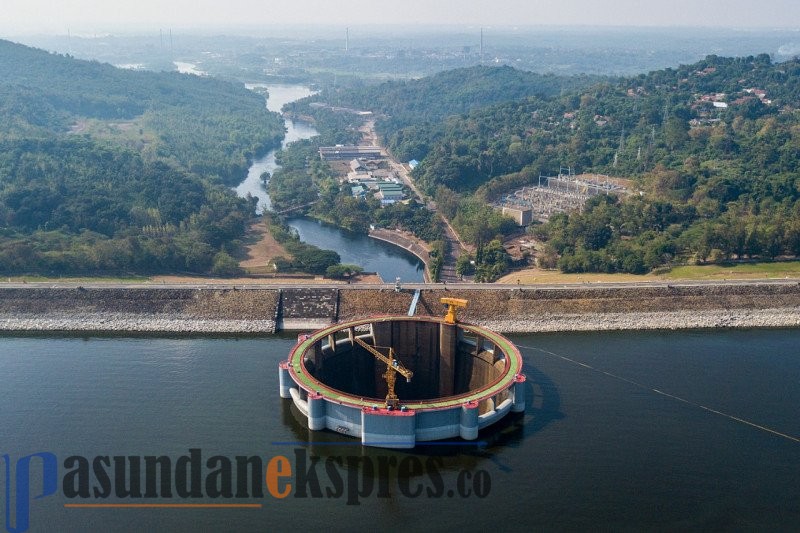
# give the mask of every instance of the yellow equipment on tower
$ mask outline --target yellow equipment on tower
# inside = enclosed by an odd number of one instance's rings
[[[452,298],[448,297],[444,297],[440,299],[441,303],[448,306],[447,312],[444,318],[446,324],[455,324],[457,320],[457,308],[467,308],[468,300],[464,299]]]

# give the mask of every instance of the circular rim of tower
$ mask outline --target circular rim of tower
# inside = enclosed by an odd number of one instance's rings
[[[289,373],[293,381],[306,392],[319,394],[326,399],[343,405],[364,408],[382,407],[383,400],[375,398],[364,398],[341,391],[323,383],[310,374],[306,368],[303,359],[307,350],[317,342],[324,340],[330,335],[349,328],[375,323],[397,321],[446,323],[443,318],[431,317],[411,317],[402,315],[372,317],[339,323],[320,329],[309,334],[292,349],[287,360]],[[501,376],[487,385],[464,394],[431,399],[402,402],[402,406],[406,409],[415,411],[448,409],[470,402],[478,402],[492,397],[510,388],[515,384],[522,372],[523,360],[518,348],[509,340],[502,335],[482,326],[458,321],[455,325],[468,332],[475,333],[491,341],[505,355],[505,365]]]

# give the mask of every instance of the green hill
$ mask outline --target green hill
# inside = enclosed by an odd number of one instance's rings
[[[112,272],[210,271],[216,265],[228,265],[227,252],[233,252],[253,209],[253,204],[235,196],[227,185],[241,180],[252,156],[277,144],[284,134],[281,118],[265,109],[264,98],[242,87],[218,80],[174,73],[134,72],[37,50],[0,40],[0,271],[8,273],[35,272],[50,274]]]
[[[561,167],[570,167],[577,173],[600,173],[633,180],[641,194],[593,199],[582,212],[556,216],[533,231],[548,244],[542,259],[567,271],[643,272],[675,263],[800,255],[800,59],[774,64],[767,54],[736,58],[711,56],[697,63],[625,78],[573,79],[524,73],[509,69],[476,68],[449,72],[426,79],[323,93],[318,99],[386,114],[378,126],[386,144],[401,158],[422,160],[413,173],[419,185],[437,200],[439,207],[467,240],[479,245],[504,229],[487,204],[516,188],[537,183],[539,175],[554,175]]]
[[[436,140],[415,173],[421,185],[445,199],[448,190],[489,200],[517,187],[533,184],[540,174],[552,175],[561,167],[571,166],[577,173],[592,172],[634,179],[644,194],[618,199],[595,199],[582,214],[558,216],[536,232],[548,242],[562,269],[569,271],[617,271],[640,272],[677,262],[756,257],[765,258],[800,254],[800,67],[800,60],[774,64],[767,55],[741,58],[710,57],[699,63],[595,85],[580,92],[553,98],[530,98],[477,110],[432,127]]]

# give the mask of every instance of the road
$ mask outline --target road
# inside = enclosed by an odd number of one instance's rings
[[[755,280],[697,281],[692,280],[682,281],[600,282],[592,283],[538,284],[519,285],[484,283],[405,283],[400,286],[404,290],[509,290],[573,290],[577,289],[598,290],[640,288],[644,287],[663,288],[743,286],[774,285],[800,286],[800,279],[759,279]],[[100,288],[105,289],[129,289],[134,290],[151,289],[230,290],[272,290],[292,288],[319,289],[374,290],[395,289],[395,284],[344,284],[340,283],[332,284],[319,283],[311,284],[297,283],[275,284],[238,284],[215,280],[206,284],[190,283],[172,283],[166,284],[150,282],[138,283],[94,282],[0,282],[0,289],[23,289],[46,288],[79,290]]]
[[[440,273],[439,280],[446,283],[456,283],[460,281],[459,277],[456,272],[456,263],[460,255],[465,251],[461,242],[457,235],[448,222],[442,215],[441,217],[444,223],[445,232],[446,248],[447,252]]]
[[[389,160],[390,167],[398,177],[414,194],[418,201],[432,211],[438,214],[443,222],[447,252],[440,274],[440,280],[447,283],[452,283],[460,281],[456,273],[456,262],[458,258],[466,249],[464,244],[447,219],[438,211],[434,202],[428,200],[419,190],[410,175],[406,166],[399,162],[387,148],[382,147],[386,153]],[[377,136],[374,129],[374,119],[366,123],[362,133],[377,146]]]

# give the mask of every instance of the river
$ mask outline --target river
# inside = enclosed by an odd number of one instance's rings
[[[239,196],[244,197],[248,194],[259,199],[257,210],[259,214],[271,208],[269,196],[263,186],[260,177],[265,171],[271,175],[278,167],[274,157],[277,150],[272,150],[265,155],[255,160],[250,166],[246,179],[234,189]],[[245,86],[250,89],[261,88],[267,88],[269,95],[266,106],[271,111],[280,113],[283,106],[288,103],[314,94],[309,87],[297,85],[282,85],[248,84]],[[285,120],[286,132],[281,148],[285,147],[292,142],[313,137],[319,133],[310,124],[292,120]]]
[[[0,421],[2,450],[20,473],[18,458],[45,451],[57,456],[59,482],[53,495],[30,501],[30,531],[132,531],[397,530],[422,531],[649,530],[793,530],[800,521],[800,443],[790,437],[800,437],[800,381],[800,329],[518,335],[511,338],[521,346],[529,388],[525,414],[479,434],[479,444],[424,446],[408,452],[361,448],[358,441],[329,432],[309,433],[302,416],[278,396],[277,366],[294,343],[293,337],[235,338],[0,337],[0,371],[5,376]],[[78,463],[65,466],[67,457],[112,457],[167,456],[175,467],[181,455],[192,459],[189,449],[197,449],[204,482],[197,485],[204,498],[125,498],[122,503],[227,503],[256,505],[248,508],[69,508],[64,504],[116,502],[115,497],[66,497],[62,477]],[[208,498],[209,493],[223,478],[205,478],[207,472],[237,455],[262,457],[264,470],[271,457],[286,456],[292,469],[288,498],[258,497]],[[31,462],[31,497],[41,493],[41,461]],[[87,484],[103,494],[103,480],[89,466]]]
[[[351,232],[304,217],[295,217],[288,221],[289,225],[299,232],[301,240],[324,249],[334,250],[340,255],[342,263],[360,265],[366,272],[377,272],[384,281],[392,282],[399,278],[404,282],[424,282],[424,265],[415,255],[388,243],[372,239],[365,235]],[[259,199],[257,212],[260,213],[271,208],[269,196],[263,186],[260,177],[264,172],[274,173],[278,166],[275,161],[275,149],[264,156],[255,160],[249,169],[246,179],[235,189],[238,195],[243,197],[249,194]],[[270,111],[279,112],[285,104],[313,94],[308,87],[296,85],[278,85],[248,84],[248,88],[266,87],[269,93],[267,107]],[[294,141],[313,137],[318,132],[310,125],[301,121],[286,120],[286,132],[282,147]]]

